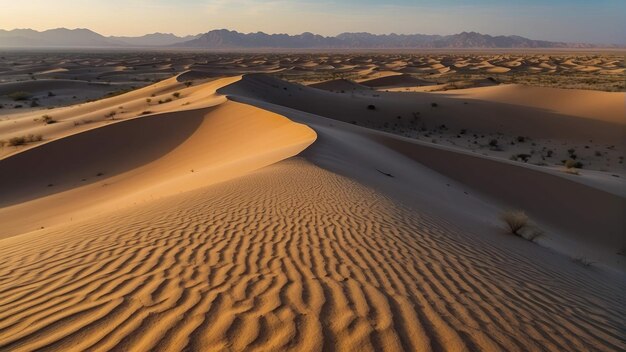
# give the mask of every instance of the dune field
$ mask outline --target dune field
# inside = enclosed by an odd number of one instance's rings
[[[626,113],[622,60],[607,54],[459,54],[451,55],[331,54],[219,55],[199,59],[194,53],[160,55],[123,53],[117,56],[95,55],[4,56],[0,61],[0,264],[0,351],[615,351],[626,350],[626,194],[624,165]],[[510,210],[523,211],[530,220],[516,236],[509,231],[500,216]],[[559,86],[560,73],[599,77],[594,86]]]

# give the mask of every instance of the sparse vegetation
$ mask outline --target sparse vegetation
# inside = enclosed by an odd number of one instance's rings
[[[371,104],[367,106],[367,109],[370,110],[376,110],[376,106]]]
[[[520,160],[524,162],[528,162],[531,156],[532,155],[528,154],[520,153],[521,154],[516,154],[512,155],[510,159],[515,161],[519,161]]]
[[[564,166],[568,169],[576,168],[579,169],[583,168],[584,164],[582,162],[573,160],[571,159],[569,159],[564,162]]]
[[[53,124],[57,122],[57,121],[52,118],[52,117],[48,115],[44,115],[41,117],[41,121],[45,124]]]
[[[39,135],[30,134],[28,135],[21,136],[15,137],[13,137],[9,139],[8,144],[10,146],[19,146],[40,141],[42,140],[42,135],[38,134]]]
[[[179,97],[180,99],[181,94],[180,92],[176,92],[172,94],[172,96],[178,99]]]
[[[522,237],[521,230],[527,227],[529,222],[529,218],[524,212],[511,210],[512,211],[506,211],[501,214],[500,218],[506,225],[509,231],[514,235]]]

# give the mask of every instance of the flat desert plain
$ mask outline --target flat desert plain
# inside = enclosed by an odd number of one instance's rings
[[[14,52],[0,57],[0,351],[504,351],[626,351],[625,177],[624,163],[626,116],[623,53],[484,53],[422,54],[358,53],[326,54],[70,53]]]

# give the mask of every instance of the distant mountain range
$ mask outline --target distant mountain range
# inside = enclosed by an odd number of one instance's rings
[[[200,37],[200,35],[192,36],[180,37],[173,34],[161,33],[148,34],[140,37],[117,37],[113,36],[107,37],[101,35],[88,29],[73,29],[59,28],[40,32],[30,29],[0,30],[0,47],[30,48],[57,47],[77,48],[86,47],[120,48],[129,47],[159,47],[172,45],[192,40]]]
[[[129,48],[134,47],[157,48],[188,48],[212,50],[295,49],[401,49],[424,48],[577,48],[618,47],[614,45],[597,45],[581,43],[570,43],[533,40],[518,36],[494,36],[471,32],[464,32],[452,35],[426,35],[422,34],[404,35],[393,34],[385,35],[378,35],[367,33],[345,33],[332,37],[327,37],[310,33],[305,33],[297,35],[256,33],[242,33],[223,29],[193,36],[180,37],[172,34],[157,33],[136,37],[106,37],[87,29],[72,29],[59,28],[40,32],[30,29],[0,30],[0,47],[10,48],[43,48],[47,47],[80,48]]]

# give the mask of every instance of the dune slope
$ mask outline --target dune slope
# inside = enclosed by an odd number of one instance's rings
[[[549,172],[413,140],[337,121],[370,98],[335,97],[327,92],[252,76],[184,84],[179,77],[88,106],[60,110],[58,116],[68,121],[82,118],[96,106],[104,112],[123,103],[131,118],[102,124],[85,130],[62,125],[46,142],[28,149],[17,149],[0,161],[0,183],[0,351],[114,350],[119,351],[402,351],[613,351],[626,349],[624,292],[626,288],[625,272],[597,263],[589,265],[505,232],[497,217],[503,205],[526,204],[542,225],[549,223],[587,246],[585,253],[614,259],[618,227],[611,212],[604,218],[583,218],[583,210],[614,209],[624,198]],[[540,198],[542,192],[527,186],[508,192],[505,185],[529,179],[548,184],[551,192],[585,192],[603,205],[574,203],[562,209],[553,209],[555,197]],[[137,117],[147,104],[146,97],[169,98],[176,91],[182,95],[167,103],[152,105],[154,112]],[[605,234],[588,236],[600,220]],[[334,120],[311,113],[330,112]],[[487,177],[468,171],[479,167]],[[409,100],[401,100],[400,105],[409,108]],[[391,99],[379,106],[393,106]],[[576,217],[563,223],[568,214]]]
[[[1,160],[0,187],[0,221],[3,225],[0,238],[27,232],[127,205],[173,194],[229,179],[295,155],[315,140],[315,133],[308,127],[294,123],[284,117],[250,106],[227,101],[222,98],[222,102],[215,106],[184,111],[166,110],[161,113],[118,122],[60,138]],[[214,104],[213,100],[208,100],[207,104]]]
[[[617,350],[624,347],[620,331],[625,313],[619,288],[581,267],[560,268],[552,262],[504,250],[431,217],[414,212],[361,185],[298,159],[271,166],[239,179],[159,200],[86,222],[80,222],[3,240],[0,273],[4,279],[0,292],[0,348],[11,351],[86,349],[108,349],[142,351],[211,350],[456,350]]]

